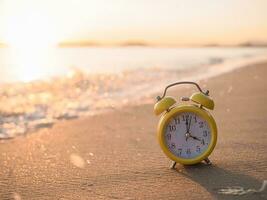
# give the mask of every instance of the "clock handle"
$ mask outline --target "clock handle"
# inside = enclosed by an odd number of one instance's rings
[[[209,90],[208,89],[205,93],[196,82],[184,81],[181,82],[179,82],[173,83],[167,86],[164,90],[164,92],[162,96],[160,97],[159,95],[157,98],[158,102],[159,101],[163,98],[165,97],[167,90],[171,87],[176,86],[174,85],[188,84],[195,85],[201,93],[206,94],[204,95],[208,95],[209,94]]]

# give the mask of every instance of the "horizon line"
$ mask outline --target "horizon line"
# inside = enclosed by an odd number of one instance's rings
[[[167,47],[165,48],[171,47],[175,48],[184,47],[267,47],[267,41],[265,42],[255,42],[249,41],[233,44],[221,44],[217,43],[197,44],[156,44],[150,43],[143,41],[134,40],[124,41],[116,43],[110,44],[112,43],[103,43],[96,41],[84,40],[66,41],[68,40],[64,41],[61,41],[55,44],[57,47],[62,48],[83,47],[136,47]],[[5,48],[10,46],[8,43],[0,42],[0,48]]]

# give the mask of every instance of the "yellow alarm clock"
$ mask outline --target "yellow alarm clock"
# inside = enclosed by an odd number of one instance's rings
[[[173,161],[171,168],[174,168],[177,162],[184,165],[192,165],[200,162],[204,160],[207,164],[211,164],[211,162],[208,158],[215,146],[217,141],[217,127],[214,119],[207,109],[212,110],[214,109],[214,102],[209,95],[209,91],[204,92],[197,83],[185,81],[171,84],[166,87],[162,96],[157,96],[157,102],[154,107],[154,113],[158,115],[162,114],[157,129],[157,135],[160,146],[165,154]],[[165,96],[168,88],[183,84],[190,84],[194,85],[198,88],[199,92],[192,94],[190,98],[186,97],[181,98],[182,101],[179,105],[174,98],[169,96]]]

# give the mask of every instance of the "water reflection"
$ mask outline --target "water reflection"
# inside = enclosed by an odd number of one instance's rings
[[[40,44],[36,45],[32,44],[7,48],[0,48],[0,72],[1,74],[0,81],[29,81],[38,79],[42,79],[50,77],[66,75],[73,67],[92,74],[97,73],[118,73],[135,70],[142,69],[182,70],[194,68],[201,66],[212,65],[222,63],[230,60],[243,59],[267,54],[267,49],[263,48],[153,48],[149,47],[141,48],[85,48],[59,48],[55,46]]]
[[[34,80],[43,79],[52,75],[57,74],[59,63],[60,58],[56,58],[54,53],[55,49],[54,47],[46,47],[28,46],[30,47],[18,48],[20,47],[14,48],[9,48],[5,50],[4,59],[3,57],[4,62],[1,67],[1,71],[2,71],[6,78],[1,78],[0,81],[16,81],[29,82]]]
[[[0,81],[6,78],[7,82],[13,79],[14,83],[6,84],[2,84],[0,88],[0,138],[10,138],[18,135],[22,135],[40,128],[47,128],[52,126],[59,120],[70,119],[115,109],[126,105],[142,103],[155,100],[150,96],[160,90],[166,85],[172,82],[185,79],[196,80],[202,79],[229,71],[236,67],[259,61],[257,56],[245,58],[241,56],[248,51],[256,55],[265,52],[266,50],[255,50],[241,49],[231,52],[234,61],[227,62],[227,59],[222,63],[215,65],[209,65],[214,59],[209,60],[209,56],[219,55],[223,58],[227,57],[228,50],[220,49],[207,49],[200,54],[201,49],[153,49],[149,48],[127,49],[80,49],[61,49],[50,47],[41,48],[34,46],[30,46],[26,48],[20,48],[0,49],[0,72],[5,75],[0,77]],[[154,55],[156,59],[156,63],[163,63],[162,67],[152,67]],[[78,63],[79,68],[76,70],[70,70],[71,63]],[[197,54],[196,60],[189,59],[191,54]],[[48,80],[42,80],[55,75],[60,75],[65,74]],[[118,69],[118,73],[108,73],[113,70]],[[89,73],[91,72],[104,72],[99,74]],[[172,60],[176,61],[171,64],[167,61]],[[131,68],[130,63],[135,63]],[[17,81],[23,81],[28,83],[22,83]],[[229,94],[233,88],[229,88]],[[262,58],[266,60],[266,55]],[[30,82],[37,79],[38,81]]]

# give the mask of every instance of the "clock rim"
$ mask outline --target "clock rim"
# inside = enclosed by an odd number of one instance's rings
[[[170,158],[172,160],[178,163],[186,165],[191,165],[196,164],[207,158],[211,153],[215,147],[217,142],[217,127],[216,123],[214,119],[210,113],[204,109],[199,107],[196,105],[181,105],[174,107],[167,112],[162,116],[158,125],[157,134],[158,140],[161,147],[166,156]],[[210,127],[211,141],[208,147],[203,153],[198,156],[197,157],[188,159],[184,158],[178,157],[171,152],[166,145],[165,138],[165,128],[168,123],[173,117],[173,116],[184,112],[190,112],[198,114],[201,117],[208,123]]]

